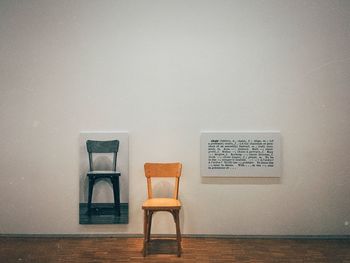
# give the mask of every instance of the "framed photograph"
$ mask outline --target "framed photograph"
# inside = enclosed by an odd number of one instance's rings
[[[80,157],[79,170],[79,224],[127,224],[129,217],[129,145],[127,132],[80,132],[79,153]]]

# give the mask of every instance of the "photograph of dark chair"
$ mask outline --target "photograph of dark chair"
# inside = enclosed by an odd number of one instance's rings
[[[118,216],[120,216],[120,193],[119,178],[121,175],[120,171],[117,170],[117,158],[119,147],[119,140],[101,141],[87,140],[86,144],[89,160],[89,170],[87,173],[88,181],[88,214],[91,214],[92,210],[92,202],[93,192],[94,186],[97,181],[102,179],[106,179],[111,181],[113,187],[114,205],[115,210]],[[94,164],[93,155],[98,153],[113,154],[113,159],[112,170],[96,170]]]

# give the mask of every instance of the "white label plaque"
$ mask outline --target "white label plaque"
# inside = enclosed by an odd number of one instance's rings
[[[281,166],[280,157],[280,132],[232,132],[228,133],[220,132],[203,132],[201,135],[201,159],[201,175],[207,177],[280,177]]]

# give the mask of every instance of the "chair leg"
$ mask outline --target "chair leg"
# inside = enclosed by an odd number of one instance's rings
[[[144,233],[143,250],[143,256],[145,257],[147,254],[147,237],[148,221],[148,212],[145,208],[144,213]]]
[[[119,182],[119,177],[114,177],[116,178],[111,178],[111,180],[113,187],[114,201],[115,209],[117,212],[118,216],[120,216],[120,199]]]
[[[177,256],[180,257],[181,255],[181,249],[182,251],[181,244],[181,234],[180,229],[179,214],[179,210],[175,210],[174,213],[175,222],[176,226],[176,231],[177,241],[178,249]]]
[[[88,214],[92,213],[91,212],[91,207],[92,199],[93,191],[94,181],[95,181],[93,177],[89,177],[89,185],[88,200]]]
[[[151,231],[152,221],[153,211],[149,211],[148,217],[148,221],[147,234],[147,242],[150,242]]]

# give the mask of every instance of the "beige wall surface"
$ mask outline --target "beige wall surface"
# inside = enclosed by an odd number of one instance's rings
[[[350,235],[350,139],[350,1],[325,0],[211,1],[187,0],[151,1],[72,1],[34,0],[23,1],[1,0],[0,5],[0,179],[0,234],[133,234],[142,232],[142,202],[146,197],[146,183],[143,173],[143,162],[181,161],[184,167],[180,190],[182,231],[187,234],[274,235]],[[128,225],[83,226],[78,224],[79,182],[79,131],[129,131],[130,220]],[[257,178],[205,179],[200,178],[200,131],[254,131],[277,130],[282,134],[282,174],[279,179]],[[166,214],[157,214],[154,219],[154,233],[174,232],[172,219]]]

